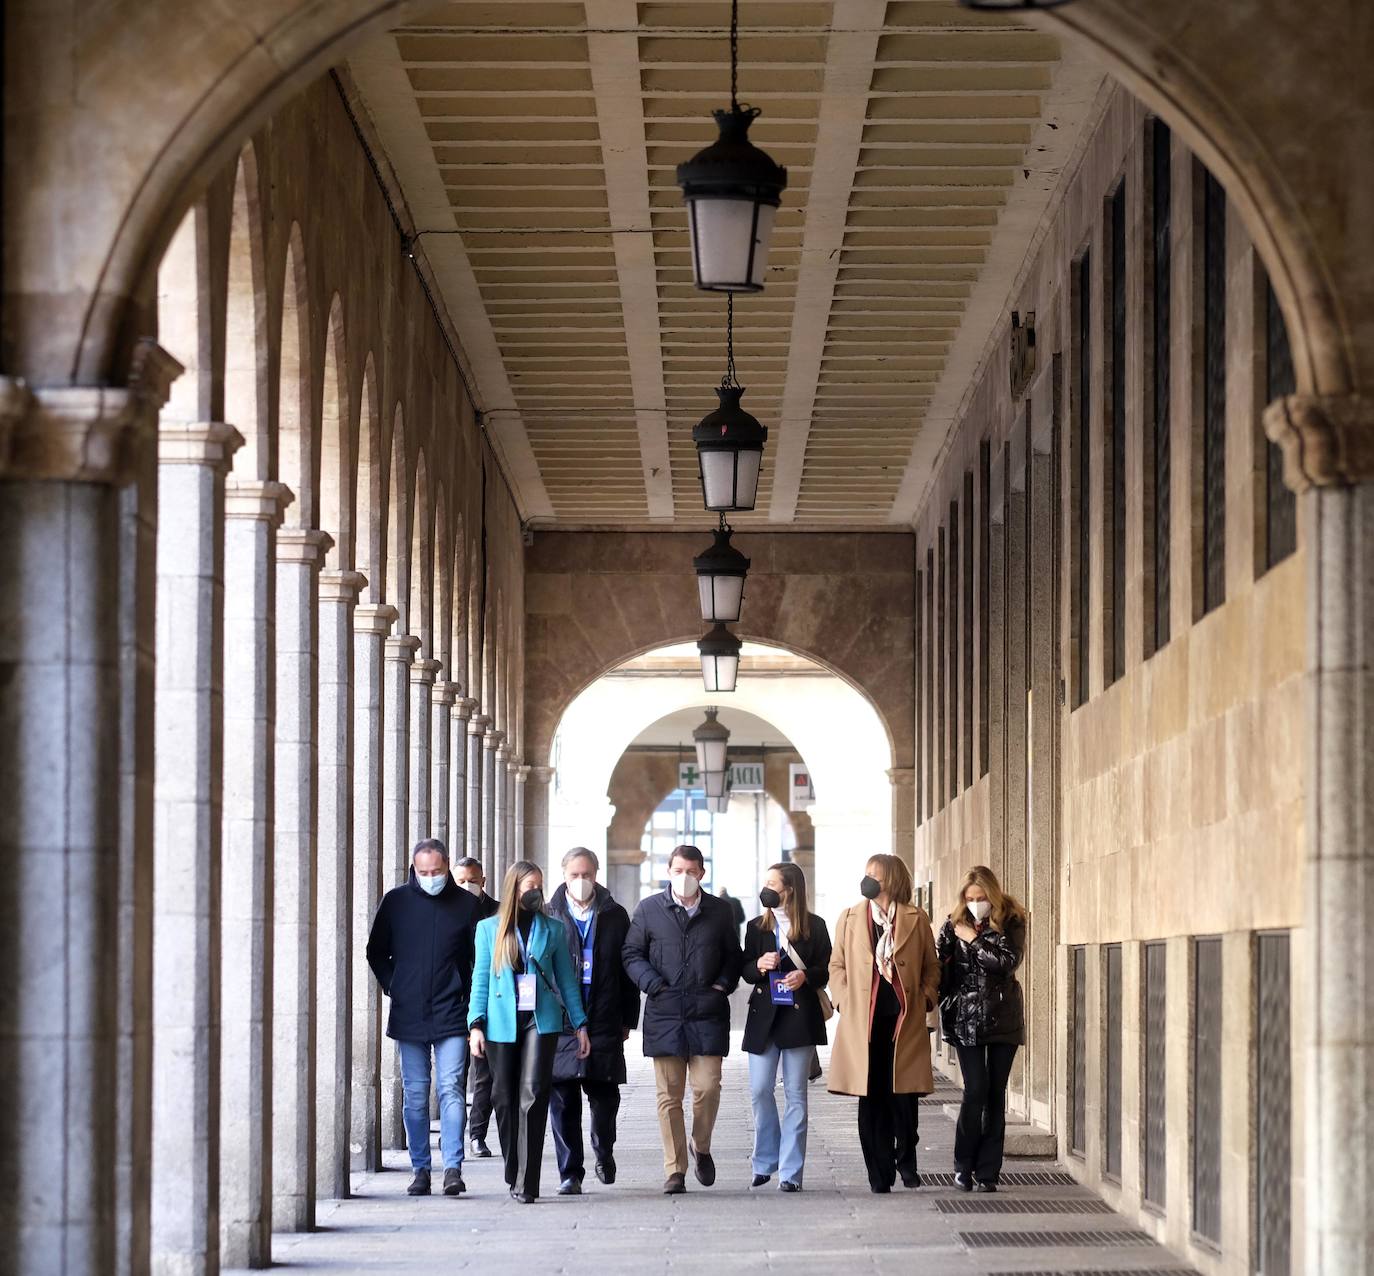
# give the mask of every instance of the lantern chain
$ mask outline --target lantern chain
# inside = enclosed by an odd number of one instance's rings
[[[727,369],[721,381],[721,389],[734,388],[739,388],[740,384],[736,372],[733,345],[733,293],[728,293],[727,298]]]
[[[738,0],[731,0],[730,51],[730,68],[731,72],[730,91],[732,111],[738,111],[737,90],[738,50]]]

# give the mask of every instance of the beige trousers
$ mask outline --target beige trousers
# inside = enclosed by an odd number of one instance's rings
[[[654,1059],[658,1115],[663,1146],[665,1175],[686,1174],[688,1167],[688,1146],[683,1109],[684,1094],[689,1076],[692,1090],[692,1149],[698,1153],[710,1153],[712,1135],[719,1105],[722,1067],[722,1057],[698,1055],[690,1058],[662,1057]]]

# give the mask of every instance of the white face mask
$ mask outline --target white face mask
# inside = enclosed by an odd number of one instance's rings
[[[457,884],[463,889],[476,896],[480,897],[483,892],[483,886],[479,882],[471,881],[464,881]]]
[[[447,874],[442,874],[435,876],[424,876],[417,874],[417,880],[422,890],[431,896],[437,896],[443,889],[447,880]]]
[[[673,893],[683,899],[691,899],[698,893],[700,886],[699,880],[693,875],[684,871],[677,871],[670,874],[670,882]]]
[[[966,903],[969,911],[976,921],[981,922],[986,920],[990,914],[991,910],[991,903],[987,900],[979,900]]]
[[[570,897],[579,903],[586,903],[594,894],[594,884],[591,879],[582,877],[572,879],[567,882],[567,891]]]

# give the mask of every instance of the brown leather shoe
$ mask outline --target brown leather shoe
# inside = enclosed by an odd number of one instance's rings
[[[712,1186],[716,1180],[716,1169],[713,1158],[709,1153],[693,1152],[695,1176],[702,1185],[708,1187]]]
[[[668,1195],[684,1194],[687,1190],[685,1184],[685,1175],[681,1173],[675,1173],[668,1176],[664,1185],[663,1194]]]

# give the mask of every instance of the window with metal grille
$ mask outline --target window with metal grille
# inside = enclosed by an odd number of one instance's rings
[[[927,634],[925,677],[928,691],[926,705],[925,731],[926,735],[926,810],[929,815],[938,809],[935,742],[936,736],[936,713],[937,695],[935,673],[936,653],[938,645],[935,616],[935,552],[933,547],[927,549],[926,568],[926,612]]]
[[[1226,481],[1226,198],[1222,186],[1210,173],[1205,173],[1203,199],[1203,442],[1202,527],[1203,613],[1209,612],[1225,601]]]
[[[1296,549],[1296,495],[1284,482],[1282,451],[1278,445],[1266,439],[1266,567],[1272,567]],[[1266,276],[1266,402],[1270,403],[1279,398],[1295,393],[1296,387],[1292,356],[1287,330],[1272,284]]]
[[[1222,945],[1219,937],[1194,940],[1194,979],[1192,1155],[1192,1231],[1199,1237],[1218,1245],[1221,1237],[1221,1126],[1223,993],[1222,980]]]
[[[1162,1210],[1165,1206],[1167,1195],[1166,1157],[1168,1136],[1166,1099],[1167,965],[1167,945],[1161,941],[1144,944],[1143,963],[1143,1020],[1144,1078],[1142,1104],[1144,1195],[1146,1202]]]
[[[979,775],[987,775],[989,767],[989,630],[990,598],[989,594],[990,544],[990,442],[982,440],[979,449],[979,599],[978,603],[979,689]]]
[[[1110,439],[1109,480],[1106,490],[1110,553],[1110,659],[1104,681],[1109,684],[1125,673],[1125,594],[1126,562],[1125,454],[1126,446],[1126,183],[1123,178],[1110,198],[1110,344],[1109,351]]]
[[[962,575],[963,601],[963,704],[962,747],[963,751],[964,787],[970,787],[973,782],[974,722],[973,704],[974,676],[973,664],[975,629],[974,610],[974,551],[973,472],[967,470],[963,485],[963,552]]]
[[[1091,252],[1085,250],[1076,267],[1073,303],[1076,308],[1077,382],[1075,421],[1075,519],[1077,568],[1074,592],[1074,630],[1077,643],[1074,695],[1075,708],[1088,700],[1090,659],[1091,529],[1090,427],[1092,396],[1091,356]]]
[[[1171,380],[1171,271],[1172,267],[1171,208],[1171,134],[1167,126],[1158,120],[1151,122],[1152,182],[1150,207],[1152,256],[1151,285],[1152,428],[1151,433],[1153,477],[1153,650],[1166,646],[1170,637],[1170,570],[1172,493],[1170,388]]]
[[[960,651],[960,618],[961,608],[960,585],[961,560],[960,545],[960,514],[957,502],[951,502],[949,509],[949,576],[948,580],[949,648],[949,777],[948,795],[952,800],[960,793]]]
[[[1086,1155],[1086,956],[1086,948],[1076,947],[1070,951],[1070,998],[1072,1009],[1070,1074],[1070,1150],[1080,1157]]]
[[[936,809],[943,809],[948,793],[946,786],[947,735],[946,700],[945,692],[946,684],[945,670],[947,649],[946,572],[946,529],[942,527],[938,533],[938,575],[936,596],[938,613],[936,650],[936,699],[937,713],[935,746],[936,774]]]
[[[1122,1091],[1123,1057],[1122,947],[1117,944],[1105,947],[1103,1001],[1106,1035],[1104,1065],[1104,1134],[1105,1172],[1119,1180],[1122,1172]]]
[[[1290,1006],[1291,1002],[1290,948],[1288,933],[1268,933],[1256,937],[1255,1023],[1255,1114],[1256,1170],[1254,1271],[1262,1276],[1288,1276],[1291,1266],[1292,1201],[1291,1115],[1292,1095]]]

